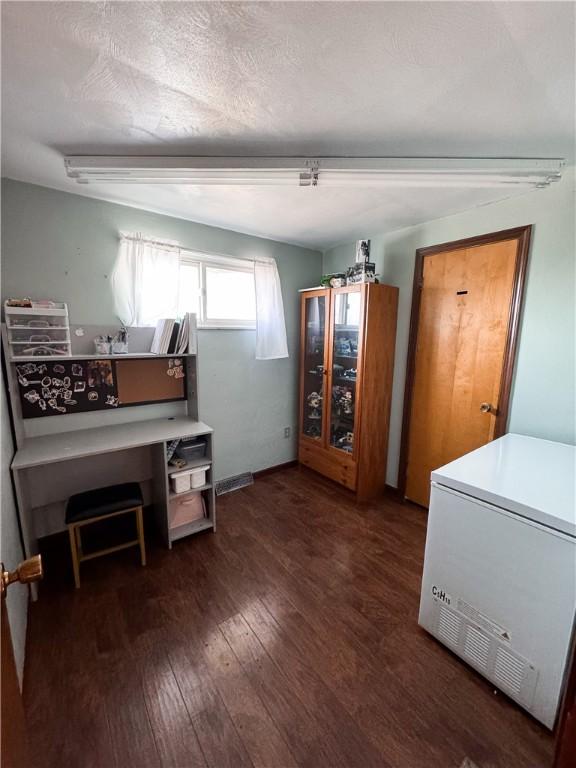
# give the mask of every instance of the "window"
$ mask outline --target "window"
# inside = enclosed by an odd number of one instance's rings
[[[215,257],[187,252],[180,257],[178,301],[179,314],[193,311],[197,316],[199,328],[256,328],[256,310],[253,263],[219,256]]]
[[[120,233],[118,256],[111,274],[111,284],[117,316],[128,327],[154,327],[159,319],[182,316],[186,312],[195,312],[199,328],[246,328],[255,330],[255,358],[261,361],[289,357],[280,278],[275,259],[269,256],[255,255],[253,259],[245,260],[223,256],[214,256],[183,249],[177,243],[148,238],[139,233]]]

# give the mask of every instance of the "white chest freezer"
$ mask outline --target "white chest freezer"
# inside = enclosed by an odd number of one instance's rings
[[[560,700],[576,606],[576,566],[575,447],[511,433],[433,472],[419,619],[423,627],[548,727],[553,728]]]

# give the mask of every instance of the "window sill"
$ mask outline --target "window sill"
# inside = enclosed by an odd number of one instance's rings
[[[257,326],[253,325],[248,326],[236,325],[198,325],[197,329],[198,331],[211,330],[234,330],[255,331]]]

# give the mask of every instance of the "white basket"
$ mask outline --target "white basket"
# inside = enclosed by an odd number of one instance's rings
[[[203,487],[206,483],[206,473],[209,469],[209,465],[197,467],[190,471],[190,487],[193,489]]]
[[[191,470],[186,470],[171,474],[170,479],[173,492],[179,494],[190,490],[191,486],[190,476],[191,474]]]

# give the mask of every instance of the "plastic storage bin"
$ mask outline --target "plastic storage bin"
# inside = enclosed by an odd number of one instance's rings
[[[183,470],[183,471],[171,474],[170,479],[172,489],[176,494],[187,492],[191,487],[191,470]]]
[[[206,517],[206,510],[204,501],[200,492],[186,494],[181,498],[173,498],[170,503],[169,512],[169,528],[175,528],[202,519]]]
[[[197,467],[190,471],[190,486],[192,489],[201,487],[206,484],[206,473],[209,469],[209,465]]]
[[[181,440],[176,450],[176,455],[188,462],[189,461],[205,457],[206,447],[206,440],[199,438],[193,438],[189,440]]]

